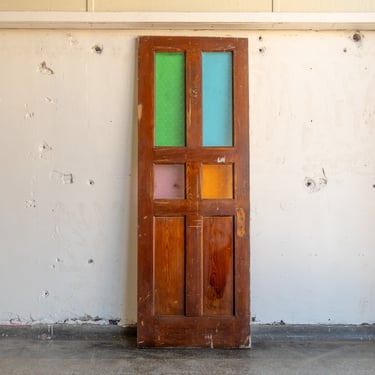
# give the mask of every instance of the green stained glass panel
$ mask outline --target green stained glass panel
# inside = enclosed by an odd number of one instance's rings
[[[159,52],[155,54],[155,146],[170,146],[181,147],[185,146],[185,53],[173,53]]]

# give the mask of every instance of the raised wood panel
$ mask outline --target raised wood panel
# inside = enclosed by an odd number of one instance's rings
[[[203,269],[204,281],[203,285],[204,289],[204,315],[233,315],[234,310],[233,267],[233,217],[204,217],[203,222]]]
[[[0,3],[0,11],[86,11],[86,0],[27,0],[2,0]]]
[[[185,240],[185,221],[183,217],[156,217],[154,220],[154,261],[155,283],[154,287],[155,297],[155,314],[170,315],[184,315],[184,305],[185,283],[183,270],[185,269]]]
[[[147,0],[130,1],[122,0],[95,0],[94,7],[94,11],[156,11],[185,12],[225,12],[263,12],[272,11],[272,0],[238,0],[234,2],[223,0],[207,0],[203,1],[197,0],[192,0],[188,1],[182,0],[176,0],[172,1],[168,0],[155,0],[151,1]]]
[[[375,11],[375,2],[372,0],[322,0],[274,0],[274,11],[279,12],[371,12]]]

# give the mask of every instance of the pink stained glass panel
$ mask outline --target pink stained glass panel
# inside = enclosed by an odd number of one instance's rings
[[[182,164],[154,164],[154,199],[185,199],[185,166]]]

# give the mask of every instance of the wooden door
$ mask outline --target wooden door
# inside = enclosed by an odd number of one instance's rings
[[[137,341],[139,347],[250,347],[249,283],[249,161],[248,94],[248,52],[246,39],[181,37],[140,37],[139,42],[138,69],[139,166],[138,235],[138,326]]]

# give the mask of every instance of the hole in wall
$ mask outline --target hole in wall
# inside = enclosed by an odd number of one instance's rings
[[[97,44],[96,44],[92,47],[92,51],[97,54],[99,55],[103,53],[103,45]]]
[[[359,32],[355,32],[357,33],[354,33],[352,37],[353,41],[357,42],[361,41],[362,37],[360,33]]]

